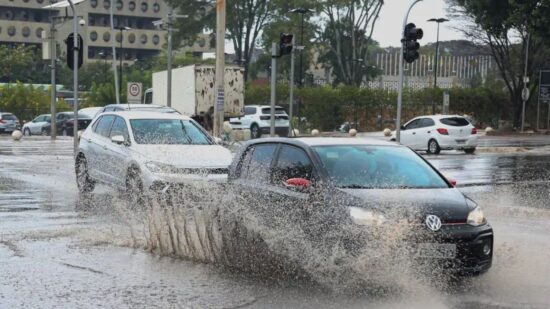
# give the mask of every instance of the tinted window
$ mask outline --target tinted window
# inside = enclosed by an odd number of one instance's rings
[[[51,116],[44,116],[44,120],[42,121],[49,122],[50,122],[51,118]]]
[[[135,119],[130,121],[136,143],[141,144],[175,144],[198,145],[209,145],[213,143],[211,141],[203,131],[199,129],[195,123],[187,120],[173,119]]]
[[[10,114],[2,114],[1,119],[4,120],[17,120],[17,119],[14,115]]]
[[[279,154],[275,168],[273,172],[273,182],[278,185],[292,178],[302,178],[311,180],[313,168],[310,160],[307,154],[302,149],[291,146],[282,146],[281,150]]]
[[[123,136],[126,141],[128,141],[128,131],[126,123],[124,119],[120,117],[116,117],[111,129],[110,136],[111,137],[119,135]]]
[[[460,126],[458,127],[464,126],[468,126],[470,123],[465,118],[461,117],[451,117],[449,118],[444,118],[440,119],[440,122],[443,124],[451,126]]]
[[[415,120],[408,124],[405,128],[406,130],[415,129],[420,127],[420,119],[416,119],[418,120]]]
[[[252,115],[256,114],[256,108],[254,107],[245,107],[245,115]]]
[[[252,146],[255,148],[248,150],[248,151],[241,169],[241,177],[260,183],[265,183],[269,182],[270,170],[271,163],[275,153],[276,145],[274,144],[265,144],[261,145]],[[246,161],[247,157],[249,157],[249,162]]]
[[[433,119],[429,118],[422,118],[420,122],[420,127],[426,127],[435,126],[435,123]]]
[[[286,114],[285,110],[284,109],[280,107],[276,107],[275,110],[275,114]],[[262,108],[262,114],[267,115],[271,114],[271,108]]]
[[[44,121],[45,116],[39,116],[35,118],[32,122],[40,122]]]
[[[94,132],[98,134],[103,136],[108,137],[110,132],[111,126],[115,117],[111,115],[106,115],[108,116],[104,116],[99,120]]]
[[[106,107],[104,110],[104,112],[109,112],[114,110],[114,108],[112,107]]]
[[[410,149],[404,147],[348,145],[350,146],[323,146],[314,148],[331,179],[338,187],[363,189],[425,188],[448,188],[448,185],[436,171]]]

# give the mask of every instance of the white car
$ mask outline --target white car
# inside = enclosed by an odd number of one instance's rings
[[[270,134],[271,119],[270,115],[271,111],[271,107],[268,105],[249,105],[244,107],[245,114],[243,117],[233,118],[229,119],[233,129],[239,130],[246,129],[250,129],[252,139],[261,137],[262,134]],[[289,117],[286,112],[282,107],[276,106],[275,109],[275,133],[281,137],[287,137],[289,132]]]
[[[422,116],[412,119],[401,127],[400,139],[400,143],[413,149],[419,151],[426,151],[431,154],[438,154],[442,150],[462,150],[468,154],[474,153],[478,144],[478,139],[477,130],[468,120],[461,116],[455,115],[436,115],[434,116]]]
[[[81,136],[75,167],[78,187],[81,193],[92,192],[96,183],[101,183],[124,190],[134,196],[139,196],[143,192],[149,190],[164,190],[170,185],[200,180],[213,181],[225,181],[232,158],[230,151],[219,145],[194,121],[188,117],[173,113],[162,113],[139,111],[124,111],[120,112],[107,112],[97,116]]]
[[[25,123],[22,128],[23,133],[25,136],[38,135],[47,135],[48,133],[46,129],[46,126],[50,125],[51,118],[51,114],[44,114],[37,117],[30,122]]]

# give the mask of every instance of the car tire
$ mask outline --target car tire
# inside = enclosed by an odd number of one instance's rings
[[[29,128],[25,128],[23,132],[23,135],[26,136],[30,136],[32,135],[30,130]]]
[[[77,184],[78,189],[81,194],[85,194],[93,192],[94,188],[95,188],[95,184],[88,174],[86,158],[82,155],[79,155],[76,160],[75,169]]]
[[[428,143],[427,152],[429,154],[436,154],[436,155],[440,153],[441,149],[438,143],[435,139],[430,139]]]
[[[252,124],[251,129],[251,139],[256,139],[261,137],[261,134],[259,126],[256,124]]]
[[[131,167],[128,171],[126,178],[126,194],[130,209],[134,209],[145,205],[145,197],[144,192],[143,183],[141,179],[139,169],[136,167]]]
[[[66,128],[63,128],[62,130],[62,134],[60,135],[64,136],[68,136],[68,132]]]
[[[474,154],[476,150],[475,146],[474,148],[470,148],[464,149],[464,152],[467,154]]]

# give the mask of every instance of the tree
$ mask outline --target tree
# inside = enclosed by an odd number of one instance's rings
[[[488,45],[510,97],[513,110],[512,115],[504,114],[504,117],[512,118],[516,127],[520,125],[523,104],[521,94],[524,85],[523,80],[526,53],[529,48],[529,60],[527,64],[527,75],[531,77],[531,91],[536,87],[535,68],[543,67],[546,58],[542,54],[544,41],[539,37],[541,24],[550,22],[548,15],[540,14],[543,9],[548,13],[548,3],[544,4],[539,0],[518,0],[504,1],[482,0],[448,0],[451,5],[451,13],[458,17],[464,18],[471,25],[460,28],[465,34],[480,43]]]
[[[365,74],[365,67],[367,58],[368,52],[368,48],[371,43],[372,34],[382,6],[384,2],[383,0],[325,0],[320,2],[321,11],[327,16],[326,26],[322,38],[328,51],[325,55],[324,59],[330,62],[334,68],[337,80],[346,84],[353,85],[360,85]],[[364,63],[358,65],[361,60]]]
[[[41,54],[39,49],[33,46],[20,44],[15,46],[0,45],[0,82],[15,82],[19,81],[25,83],[49,83],[49,69],[45,63],[41,58]]]

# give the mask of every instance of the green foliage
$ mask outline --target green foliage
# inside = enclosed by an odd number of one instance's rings
[[[41,88],[37,88],[30,86],[26,86],[21,83],[17,83],[9,86],[0,87],[0,111],[4,111],[13,113],[21,120],[30,120],[39,114],[50,112],[50,92]],[[69,106],[63,101],[59,101],[57,104],[57,111],[64,111],[69,110]]]
[[[13,82],[20,81],[26,83],[49,83],[49,68],[45,62],[41,58],[41,52],[39,48],[27,45],[16,45],[12,47],[5,45],[0,45],[0,82]]]

